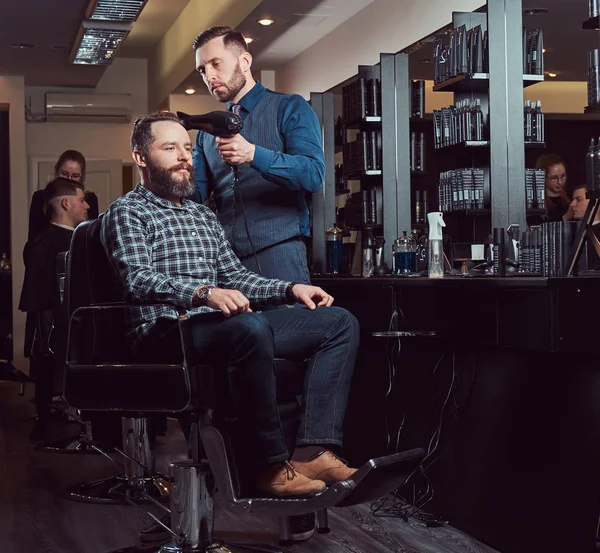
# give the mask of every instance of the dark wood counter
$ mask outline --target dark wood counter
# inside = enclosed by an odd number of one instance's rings
[[[597,345],[600,341],[596,314],[600,312],[600,278],[447,278],[436,280],[421,278],[313,278],[313,282],[333,293],[337,303],[355,313],[361,325],[361,343],[345,426],[347,453],[354,463],[376,454],[416,446],[429,447],[438,427],[441,439],[427,471],[435,494],[424,510],[443,517],[504,553],[591,553],[596,546],[596,530],[600,506],[600,368]],[[373,332],[392,328],[437,331],[434,338],[402,338],[399,351],[397,340],[373,337]],[[418,477],[406,495],[425,492],[426,480]]]

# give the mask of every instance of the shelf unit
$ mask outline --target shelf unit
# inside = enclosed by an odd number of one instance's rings
[[[464,164],[456,163],[454,167],[470,167],[469,160],[474,157],[487,163],[484,210],[448,213],[449,220],[470,219],[486,237],[494,227],[506,228],[511,224],[526,225],[525,170],[525,148],[544,148],[544,143],[525,143],[523,132],[523,88],[544,80],[543,75],[522,75],[522,0],[510,0],[505,2],[488,2],[487,13],[453,13],[453,23],[455,27],[465,24],[469,29],[481,23],[483,28],[489,28],[489,72],[469,76],[461,75],[435,86],[435,90],[455,92],[455,99],[480,97],[485,129],[489,129],[488,140],[452,146],[452,154],[465,159]],[[344,129],[380,129],[383,153],[380,174],[355,174],[346,176],[358,177],[362,185],[381,186],[383,199],[383,217],[382,234],[385,239],[384,260],[391,267],[391,245],[403,230],[426,226],[411,221],[411,180],[426,176],[410,171],[410,145],[411,125],[431,121],[431,116],[412,118],[410,112],[408,54],[381,54],[378,66],[359,66],[359,74],[379,72],[381,83],[381,117],[347,121]],[[326,185],[313,203],[313,270],[318,271],[325,263],[325,231],[335,219],[335,173],[334,114],[332,98],[330,109],[324,104],[316,108],[322,124],[326,154]],[[429,211],[436,210],[435,200],[429,193]],[[352,186],[341,187],[338,183],[339,194],[345,194]],[[314,94],[316,99],[332,93]]]

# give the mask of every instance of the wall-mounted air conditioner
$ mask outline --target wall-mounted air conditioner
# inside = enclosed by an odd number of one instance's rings
[[[70,93],[58,92],[49,92],[45,94],[46,104],[46,118],[48,122],[71,122],[126,123],[131,122],[132,110],[132,96],[128,94]]]

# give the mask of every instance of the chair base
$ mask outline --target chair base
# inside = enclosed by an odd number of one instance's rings
[[[106,444],[87,440],[83,436],[72,437],[51,442],[42,443],[36,446],[34,450],[45,452],[67,454],[102,454],[95,448],[98,447],[108,453],[115,451],[113,447]]]
[[[138,545],[124,548],[112,551],[111,553],[246,553],[250,552],[263,553],[284,553],[281,549],[271,545],[266,544],[244,543],[231,543],[215,542],[209,546],[204,548],[184,549],[170,542],[152,547]]]
[[[148,499],[143,496],[142,491],[151,496],[154,500],[162,502],[169,502],[170,486],[168,479],[162,475],[158,474],[150,478],[134,479],[120,475],[88,483],[72,486],[65,492],[64,497],[69,500],[86,503],[101,504],[127,504],[132,501],[138,504],[149,503]]]

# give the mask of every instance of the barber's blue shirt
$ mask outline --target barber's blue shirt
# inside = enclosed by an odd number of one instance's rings
[[[320,125],[315,113],[310,106],[300,95],[285,95],[280,103],[277,115],[277,127],[284,145],[284,152],[273,151],[257,145],[251,167],[260,172],[265,180],[294,191],[302,190],[312,193],[320,190],[324,182],[325,168]],[[203,151],[202,138],[203,133],[199,132],[196,141],[194,154],[195,182],[203,202],[207,198],[213,188],[212,177]],[[240,100],[241,111],[240,115],[243,121],[256,105],[267,89],[258,81],[255,86]],[[301,221],[301,227],[308,235],[308,213],[304,215],[305,221]]]

